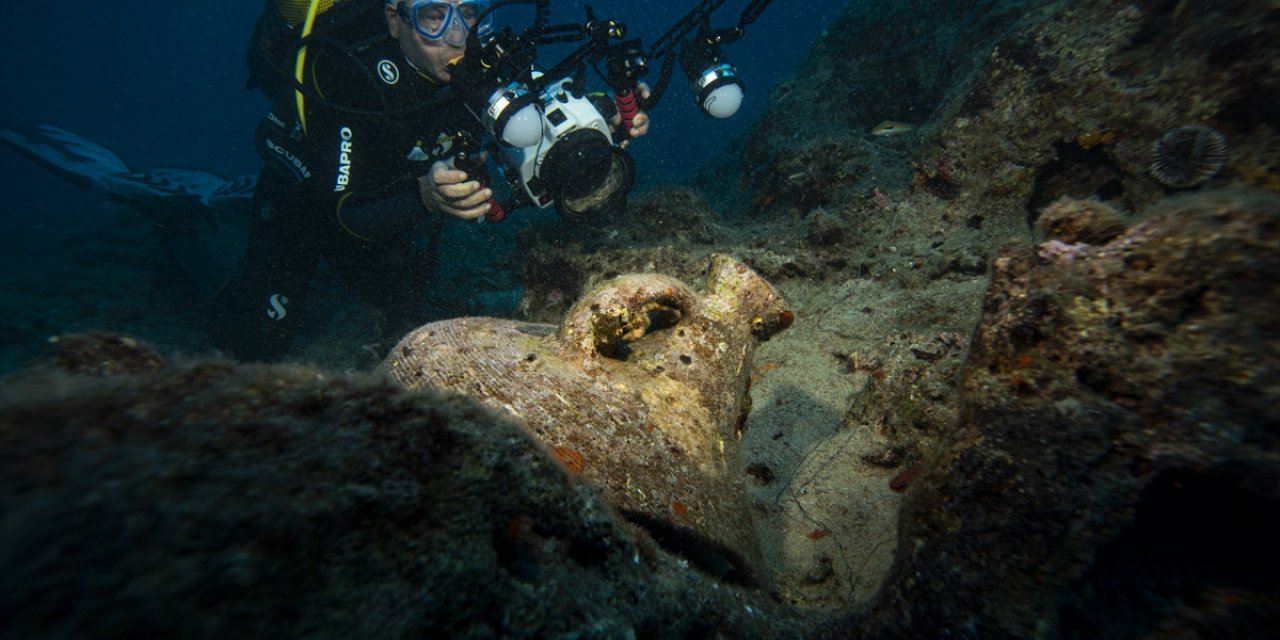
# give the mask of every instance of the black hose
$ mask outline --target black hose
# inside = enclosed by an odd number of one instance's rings
[[[639,101],[641,110],[650,111],[656,106],[663,96],[670,83],[674,67],[676,57],[674,51],[670,51],[667,55],[663,62],[661,70],[657,80],[651,90],[649,98]]]

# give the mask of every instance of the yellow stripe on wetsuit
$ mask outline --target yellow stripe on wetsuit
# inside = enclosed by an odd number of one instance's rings
[[[313,28],[316,16],[333,7],[334,0],[309,0],[300,36],[304,38],[309,36]],[[306,131],[305,102],[303,93],[299,88],[295,88],[295,98],[299,121],[305,136]],[[295,80],[302,85],[307,48],[305,45],[299,49],[295,63]],[[300,6],[300,1],[289,2],[287,7],[278,4],[277,8],[286,19],[293,23]]]

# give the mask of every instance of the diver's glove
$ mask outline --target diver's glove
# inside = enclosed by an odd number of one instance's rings
[[[493,194],[492,189],[484,187],[465,172],[451,167],[444,161],[437,161],[432,166],[428,173],[418,179],[420,200],[428,210],[437,211],[466,220],[476,219],[486,215],[490,209],[489,201]]]

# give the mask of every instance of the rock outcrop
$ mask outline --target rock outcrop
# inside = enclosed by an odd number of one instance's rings
[[[103,376],[71,375],[53,365],[0,384],[0,495],[5,533],[0,568],[0,636],[18,638],[120,638],[150,636],[197,638],[409,638],[684,637],[720,628],[737,637],[797,637],[796,618],[758,594],[722,587],[619,521],[591,486],[577,481],[540,445],[507,419],[465,399],[405,391],[390,381],[296,366],[254,366],[207,360],[123,375],[104,362]],[[98,338],[64,340],[69,349],[103,352],[91,343],[133,344],[124,361],[137,361],[139,342]],[[60,360],[82,362],[87,353],[62,353]]]

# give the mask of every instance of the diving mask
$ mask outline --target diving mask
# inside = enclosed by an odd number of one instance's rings
[[[486,16],[477,25],[477,20],[488,7],[489,2],[482,0],[478,1],[470,0],[417,0],[412,2],[402,2],[397,5],[398,13],[403,21],[412,25],[420,36],[431,42],[438,42],[457,47],[465,46],[467,36],[473,28],[478,29],[479,35],[487,35],[492,29],[492,16]]]

